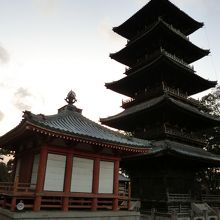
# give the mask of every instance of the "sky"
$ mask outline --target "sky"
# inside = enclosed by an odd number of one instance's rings
[[[2,135],[17,125],[22,119],[23,110],[28,110],[36,114],[41,113],[47,115],[56,114],[58,109],[66,104],[64,100],[68,92],[72,89],[76,94],[77,99],[76,106],[83,109],[83,115],[97,122],[101,118],[110,116],[123,111],[120,107],[123,96],[105,88],[104,83],[122,79],[125,66],[111,59],[108,54],[118,51],[125,46],[126,40],[113,32],[112,27],[119,25],[147,3],[147,0],[113,0],[109,1],[101,0],[9,0],[0,0],[0,135]],[[220,0],[170,0],[194,19],[205,23],[205,27],[190,36],[190,40],[200,47],[212,50],[210,55],[194,63],[195,69],[200,76],[212,80],[220,80],[220,45],[219,41],[220,31]]]

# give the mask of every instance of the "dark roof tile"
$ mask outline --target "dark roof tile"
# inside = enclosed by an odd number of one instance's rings
[[[36,115],[30,112],[28,113],[28,117],[25,119],[35,125],[48,129],[52,131],[58,131],[68,135],[76,135],[78,136],[101,140],[107,142],[133,147],[150,147],[150,142],[146,140],[139,139],[127,136],[115,131],[111,130],[92,121],[85,117],[74,109],[67,105],[68,106],[59,111],[58,114],[48,116]]]

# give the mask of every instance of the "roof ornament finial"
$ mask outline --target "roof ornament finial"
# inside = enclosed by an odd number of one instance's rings
[[[75,92],[74,92],[71,90],[67,95],[67,97],[65,99],[66,102],[71,105],[75,103],[77,101]]]

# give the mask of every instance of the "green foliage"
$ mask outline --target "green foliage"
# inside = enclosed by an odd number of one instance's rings
[[[0,148],[0,159],[3,159],[3,156],[9,156],[13,155],[13,152],[9,150]]]
[[[214,88],[209,94],[202,97],[201,102],[204,105],[209,109],[209,114],[218,117],[220,116],[220,86],[218,86]],[[206,130],[204,136],[205,136],[208,143],[206,150],[207,150],[213,153],[218,154],[220,155],[220,126],[216,126]]]
[[[8,174],[7,171],[7,165],[5,163],[1,162],[0,163],[0,182],[4,182],[7,181]]]
[[[212,115],[216,116],[220,116],[220,86],[215,87],[209,94],[208,94],[203,97],[202,96],[201,103],[209,109],[209,113]]]
[[[12,163],[10,162],[7,163],[7,164],[3,162],[0,162],[0,182],[7,182],[11,181],[12,177],[12,171],[11,173],[12,169],[12,165],[11,167]]]
[[[206,192],[219,193],[220,191],[220,168],[209,168],[203,172],[200,173],[202,187]],[[209,94],[202,97],[201,102],[208,109],[209,109],[208,113],[214,116],[219,117],[220,115],[220,86],[216,86]],[[220,126],[217,126],[206,130],[204,135],[208,143],[206,147],[206,150],[210,152],[215,154],[220,155]]]
[[[12,177],[13,161],[13,159],[11,159],[6,163],[3,162],[4,156],[8,157],[13,155],[13,151],[12,153],[11,151],[0,148],[0,182],[6,182],[11,181]]]

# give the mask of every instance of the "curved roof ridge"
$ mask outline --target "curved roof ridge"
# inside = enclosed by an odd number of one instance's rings
[[[46,130],[50,132],[58,132],[59,134],[68,135],[78,136],[80,138],[84,138],[96,141],[100,140],[102,142],[115,145],[119,144],[121,146],[135,148],[144,148],[148,149],[150,145],[149,141],[132,137],[127,136],[118,132],[111,130],[87,118],[78,112],[69,110],[65,110],[53,115],[45,116],[47,115],[37,114],[39,115],[34,114],[29,111],[25,111],[24,114],[23,119],[20,124],[0,138],[0,142],[9,136],[16,133],[16,134],[21,130],[19,129],[25,130],[27,126],[34,126],[38,129]]]
[[[202,112],[197,108],[191,105],[184,103],[173,98],[166,94],[164,94],[160,96],[146,101],[134,106],[129,107],[131,108],[126,109],[120,113],[116,115],[105,118],[100,119],[100,121],[104,123],[108,121],[113,120],[118,118],[127,116],[135,113],[138,111],[143,111],[147,108],[151,108],[151,107],[156,105],[166,100],[168,100],[172,103],[181,108],[194,113],[198,115],[201,115],[207,118],[215,121],[220,123],[220,118],[216,117],[213,116],[207,113]]]
[[[128,39],[130,34],[123,33],[126,28],[127,27],[131,24],[133,24],[135,19],[140,18],[138,17],[143,17],[143,16],[146,12],[151,6],[154,1],[159,2],[155,0],[152,0],[147,3],[140,9],[130,17],[126,20],[120,25],[115,27],[113,27],[113,31],[114,31],[124,37]],[[171,2],[167,0],[165,0],[166,5],[168,5],[173,11],[173,9],[175,10],[183,16],[189,21],[191,21],[195,23],[194,26],[190,27],[193,29],[193,32],[191,31],[187,34],[189,34],[193,33],[194,31],[203,26],[203,23],[201,22],[199,22],[194,19],[186,13],[183,11],[177,6]],[[196,23],[196,27],[195,25]]]
[[[143,158],[149,158],[167,155],[176,155],[183,156],[185,160],[186,158],[187,157],[193,160],[198,160],[202,161],[206,163],[211,163],[215,165],[218,164],[219,167],[220,161],[220,155],[217,155],[207,151],[202,148],[197,147],[189,145],[189,144],[177,142],[173,140],[169,140],[165,139],[166,140],[163,140],[152,142],[152,147],[148,153],[144,154],[130,155],[124,158],[126,160],[138,159],[139,160]]]
[[[167,31],[168,30],[170,31],[181,39],[188,43],[189,44],[196,49],[201,51],[205,53],[206,53],[206,55],[210,53],[210,50],[206,49],[204,49],[196,45],[191,41],[188,38],[184,37],[176,32],[173,28],[169,27],[171,26],[165,22],[161,19],[159,19],[151,28],[142,34],[138,37],[131,41],[124,47],[120,50],[114,53],[110,53],[110,57],[114,59],[115,59],[114,57],[122,53],[127,50],[128,50],[134,45],[141,39],[148,35],[149,33],[153,33],[153,32],[155,29],[160,27],[160,25],[164,25],[161,27],[165,27]]]

